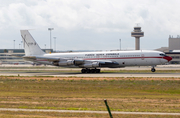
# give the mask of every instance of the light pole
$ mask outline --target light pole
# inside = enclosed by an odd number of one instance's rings
[[[14,42],[14,50],[15,48],[15,40],[13,40]]]
[[[50,32],[50,50],[51,48],[51,30],[54,30],[54,28],[48,28],[48,29]]]
[[[23,43],[22,45],[23,41],[21,41],[21,48],[23,48]]]
[[[56,53],[56,37],[54,37],[54,50]]]
[[[45,50],[46,48],[46,43],[45,45]]]
[[[119,39],[120,43],[120,51],[121,49],[121,39]]]

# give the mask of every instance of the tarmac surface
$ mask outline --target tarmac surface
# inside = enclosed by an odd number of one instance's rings
[[[63,77],[174,77],[178,78],[180,77],[180,73],[150,73],[152,72],[148,73],[94,73],[88,74],[74,73],[62,72],[64,73],[58,72],[45,73],[41,72],[0,72],[0,76],[46,76]]]
[[[53,66],[48,66],[50,67],[45,69],[41,68],[37,68],[39,69],[34,68],[26,69],[19,69],[22,70],[33,70],[30,72],[23,72],[19,71],[17,72],[13,70],[18,70],[17,68],[15,69],[4,69],[1,67],[10,67],[13,65],[1,65],[0,74],[0,76],[47,76],[64,77],[174,77],[178,78],[180,77],[180,73],[161,73],[157,71],[160,70],[180,70],[180,65],[160,65],[156,67],[157,72],[151,72],[151,68],[150,66],[134,67],[116,68],[110,69],[112,68],[103,68],[100,70],[149,70],[149,72],[147,73],[120,73],[116,72],[112,73],[81,73],[81,69],[77,68],[56,68],[58,69],[50,68]],[[12,67],[33,67],[30,65],[16,65]],[[47,70],[57,70],[60,72],[47,72]],[[75,70],[80,72],[68,72],[68,69],[69,70]],[[11,70],[11,72],[4,72],[2,71],[1,73],[1,70]],[[41,72],[37,72],[36,70],[41,70]],[[67,72],[62,72],[62,71],[66,70]],[[46,72],[43,72],[43,70],[46,70]]]

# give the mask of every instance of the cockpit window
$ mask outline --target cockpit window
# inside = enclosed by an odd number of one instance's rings
[[[158,55],[162,56],[167,56],[165,54],[161,53],[161,54]]]

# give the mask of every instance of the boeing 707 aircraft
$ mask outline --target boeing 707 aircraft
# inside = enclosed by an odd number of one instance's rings
[[[31,61],[35,63],[45,64],[63,67],[76,68],[78,67],[83,69],[80,71],[83,73],[100,73],[100,68],[106,67],[111,68],[120,68],[128,66],[152,66],[151,71],[155,73],[155,66],[167,63],[173,59],[162,52],[156,51],[146,51],[142,50],[132,51],[121,51],[101,52],[89,52],[69,53],[57,53],[47,54],[41,50],[41,49],[31,35],[28,30],[21,30],[21,35],[23,41],[25,53],[25,56],[22,57],[27,61]]]

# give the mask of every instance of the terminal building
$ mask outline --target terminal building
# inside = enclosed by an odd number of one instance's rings
[[[174,37],[170,35],[169,38],[169,52],[173,52],[173,50],[180,50],[180,38],[179,34],[176,38],[172,38]]]
[[[24,56],[25,54],[24,49],[0,49],[0,64],[14,64],[27,63],[25,62],[24,62],[23,58],[17,57],[14,56]],[[45,52],[48,53],[53,52],[53,49],[41,49]]]
[[[155,50],[161,51],[165,53],[167,53],[165,54],[172,57],[172,60],[168,63],[173,64],[180,64],[180,36],[179,35],[176,37],[174,37],[170,35],[168,41],[168,47],[162,47],[158,49]]]
[[[168,51],[165,52],[167,55],[172,57],[173,58],[171,62],[169,63],[174,64],[180,64],[180,37],[178,34],[177,37],[174,37],[170,35],[169,38],[168,42],[169,40],[169,47],[168,45],[169,51],[167,52]]]

